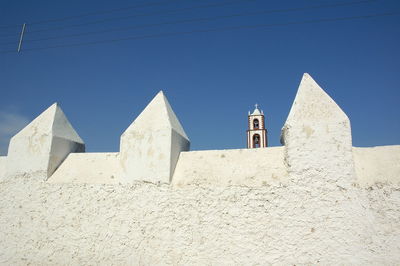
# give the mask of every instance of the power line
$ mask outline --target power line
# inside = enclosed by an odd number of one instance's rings
[[[170,1],[166,1],[147,3],[141,4],[133,6],[123,7],[114,9],[110,9],[101,11],[91,12],[83,14],[77,15],[68,16],[60,18],[50,19],[45,20],[35,21],[28,23],[31,25],[50,23],[55,22],[68,20],[78,18],[97,15],[101,14],[105,14],[134,9],[150,6],[163,5],[173,3],[171,2],[182,1],[180,0],[168,0]],[[0,28],[14,28],[22,26],[20,25],[7,25],[3,26],[0,26]]]
[[[230,27],[226,27],[210,29],[188,31],[147,35],[135,36],[125,38],[97,41],[79,43],[53,46],[43,47],[24,49],[24,51],[29,51],[50,49],[59,48],[73,47],[93,45],[97,44],[110,43],[131,40],[137,40],[153,38],[175,36],[192,34],[197,33],[217,32],[234,30],[263,28],[270,27],[285,26],[305,24],[322,23],[327,22],[346,21],[371,18],[378,17],[398,15],[400,14],[400,12],[392,12],[388,13],[374,14],[359,16],[345,17],[322,19],[307,20],[301,21],[283,23],[267,24],[247,25]],[[0,51],[1,54],[10,53],[14,53],[14,50],[7,51]]]
[[[203,18],[180,20],[158,23],[140,25],[118,28],[109,29],[105,30],[73,34],[57,36],[50,37],[46,38],[32,39],[25,40],[25,42],[43,41],[48,40],[59,39],[71,37],[75,37],[91,35],[95,34],[127,30],[166,25],[171,25],[176,24],[196,22],[203,22],[221,19],[233,18],[237,17],[246,16],[250,16],[263,14],[276,13],[293,12],[314,9],[328,8],[345,6],[358,4],[362,4],[375,1],[377,0],[362,0],[364,1],[359,1],[343,3],[337,3],[328,5],[306,6],[308,7],[291,8],[283,9],[267,10],[252,12],[240,13],[228,15],[219,16]],[[15,44],[15,40],[14,42],[8,42],[0,43],[0,45],[7,44]]]
[[[205,5],[177,9],[161,11],[154,12],[142,14],[138,14],[122,17],[111,18],[99,20],[83,23],[78,24],[74,24],[67,26],[63,26],[50,28],[39,30],[28,31],[28,33],[47,32],[45,31],[60,30],[67,29],[71,27],[80,27],[88,25],[98,24],[111,21],[122,20],[130,18],[148,16],[167,14],[173,13],[177,13],[183,11],[188,11],[197,9],[202,8],[208,8],[224,6],[228,5],[243,2],[256,1],[258,0],[237,0],[233,1],[229,1],[220,3]],[[15,34],[9,34],[7,35],[0,35],[0,37],[15,37]]]
[[[219,3],[213,4],[203,5],[192,7],[183,8],[170,10],[160,11],[148,13],[131,15],[122,17],[111,18],[99,20],[83,23],[78,24],[74,24],[67,26],[57,27],[39,30],[30,31],[30,33],[41,32],[49,31],[54,30],[59,30],[66,29],[72,27],[79,27],[89,25],[97,24],[111,21],[122,20],[130,18],[138,17],[149,16],[164,14],[177,13],[183,11],[187,11],[204,8],[208,8],[224,6],[242,2],[257,1],[255,0],[238,0],[234,1],[230,1]],[[374,0],[369,0],[372,1]]]
[[[52,22],[63,21],[78,18],[96,15],[103,14],[105,14],[134,9],[151,6],[156,6],[168,4],[173,3],[171,2],[182,1],[180,0],[168,0],[170,1],[165,1],[149,3],[141,4],[139,5],[126,7],[107,10],[102,11],[94,12],[78,15],[69,16],[61,18],[55,19],[51,19],[39,21],[37,21],[29,23],[31,25],[42,24]]]

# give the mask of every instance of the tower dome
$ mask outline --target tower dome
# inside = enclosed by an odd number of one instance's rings
[[[255,104],[255,108],[253,112],[252,111],[251,115],[262,115],[262,111],[261,113],[260,110],[258,108],[258,104]]]

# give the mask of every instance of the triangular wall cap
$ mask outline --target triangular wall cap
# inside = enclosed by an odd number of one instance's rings
[[[56,103],[55,103],[50,106],[33,120],[29,123],[21,130],[15,135],[14,134],[13,138],[21,134],[24,134],[24,132],[29,131],[32,126],[35,125],[39,128],[37,129],[43,132],[50,133],[51,133],[52,127],[52,123],[49,123],[54,120],[54,118],[58,104]]]
[[[55,102],[32,121],[13,137],[14,138],[28,131],[30,131],[33,126],[35,126],[37,130],[44,133],[51,134],[54,136],[70,140],[75,142],[85,144],[81,138],[72,126],[62,110],[59,104]]]
[[[160,91],[145,108],[133,122],[126,130],[123,135],[128,132],[135,127],[149,130],[153,129],[158,129],[164,127],[170,127],[177,133],[189,140],[182,126],[163,92],[164,91]]]
[[[127,182],[139,181],[146,181],[156,183],[170,183],[174,171],[181,151],[188,151],[190,148],[190,142],[187,136],[163,92],[161,90],[151,101],[134,121],[122,135],[120,141],[120,161],[123,172],[123,180]]]
[[[285,124],[293,122],[300,122],[303,120],[348,120],[348,117],[332,98],[326,93],[308,73],[304,73],[301,81],[294,101]]]

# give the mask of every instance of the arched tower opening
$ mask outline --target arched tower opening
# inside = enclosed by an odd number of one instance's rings
[[[254,134],[253,137],[253,148],[259,148],[260,146],[260,135],[258,134]]]
[[[259,129],[259,120],[258,119],[254,119],[253,122],[253,128],[255,129]]]

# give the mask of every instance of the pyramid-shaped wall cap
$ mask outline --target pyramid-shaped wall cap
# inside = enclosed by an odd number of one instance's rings
[[[83,141],[74,129],[68,120],[58,103],[54,103],[18,133],[11,138],[8,153],[9,168],[12,173],[24,172],[45,171],[49,177],[62,162],[69,153],[74,152],[82,152],[86,149]],[[19,164],[21,160],[25,163],[23,165]]]
[[[134,121],[126,130],[123,135],[128,132],[135,128],[139,128],[150,131],[155,129],[164,128],[171,128],[183,137],[189,140],[189,139],[184,130],[162,90],[157,93],[157,94]]]
[[[122,135],[120,145],[120,162],[123,169],[123,180],[128,182],[137,181],[145,181],[157,183],[169,183],[173,175],[180,152],[189,150],[190,146],[190,142],[183,128],[162,91],[160,91],[145,108]]]
[[[348,120],[347,116],[331,97],[326,93],[308,73],[304,73],[301,81],[294,101],[285,124],[290,123],[300,122],[303,120],[314,120],[318,121],[329,120]]]
[[[54,103],[50,106],[32,121],[21,130],[15,135],[11,138],[13,139],[16,138],[21,135],[25,134],[29,134],[29,130],[30,132],[34,126],[35,130],[35,131],[39,131],[45,133],[50,134],[52,129],[52,126],[56,111],[59,108],[57,103]]]
[[[281,143],[286,145],[289,131],[295,132],[292,126],[296,126],[305,130],[306,130],[305,124],[310,125],[331,125],[335,126],[339,124],[346,124],[350,131],[350,122],[348,117],[336,103],[317,83],[308,73],[305,73],[302,78],[295,98],[286,121],[281,132]],[[315,129],[310,129],[307,131],[311,132]]]
[[[20,135],[30,131],[35,127],[35,131],[48,134],[51,134],[55,136],[68,139],[78,143],[84,143],[81,138],[72,126],[65,115],[59,104],[56,102],[49,107],[44,111],[30,123],[14,136],[12,137],[16,138]]]
[[[285,162],[288,167],[288,171],[293,173],[293,177],[296,182],[302,182],[313,183],[313,179],[318,182],[334,182],[344,187],[350,187],[353,181],[353,176],[354,172],[353,163],[351,128],[350,122],[347,116],[335,102],[314,80],[310,75],[305,73],[301,81],[296,96],[285,124],[282,130],[281,139],[281,143],[285,145]],[[308,177],[300,181],[296,177]],[[313,173],[311,178],[307,173]],[[319,175],[315,175],[316,171]]]

